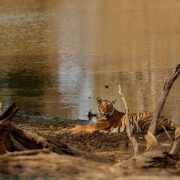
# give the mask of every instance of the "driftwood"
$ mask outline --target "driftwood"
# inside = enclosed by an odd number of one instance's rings
[[[123,161],[117,164],[117,166],[121,166],[120,167],[132,169],[133,168],[144,168],[157,167],[155,168],[175,167],[176,163],[177,163],[177,159],[173,156],[166,152],[170,150],[170,145],[165,145],[163,146],[159,146],[155,148],[152,150],[146,152],[142,154],[131,158]]]
[[[142,154],[123,161],[116,165],[124,168],[131,168],[129,169],[136,168],[152,168],[150,167],[167,168],[165,167],[175,168],[176,166],[180,161],[180,128],[177,128],[176,133],[178,132],[178,136],[175,139],[173,143],[173,145],[169,144],[162,144],[156,147],[152,148],[146,152]]]
[[[178,77],[180,74],[180,64],[178,64],[171,76],[167,79],[164,85],[163,90],[160,97],[156,110],[155,109],[154,117],[150,125],[149,130],[154,136],[156,132],[156,129],[158,121],[159,118],[165,103],[168,95],[172,86],[174,82]]]
[[[150,150],[140,155],[136,156],[117,164],[117,166],[120,166],[124,168],[142,168],[147,167],[175,167],[177,162],[179,161],[180,155],[180,126],[176,126],[175,136],[175,140],[174,138],[173,144],[167,144],[169,145],[162,144],[160,145],[155,136],[157,123],[164,105],[170,90],[175,80],[176,80],[180,73],[180,65],[178,65],[175,70],[171,76],[166,82],[163,89],[157,108],[152,122],[146,135],[145,138],[147,142],[147,149],[149,149]],[[170,138],[168,132],[167,134],[166,129],[164,129],[166,134]]]
[[[162,144],[160,145],[155,136],[156,129],[157,123],[164,105],[170,90],[175,80],[176,80],[180,73],[180,65],[178,65],[175,70],[171,76],[166,82],[164,86],[163,91],[156,110],[154,118],[145,137],[148,151],[140,155],[124,161],[116,165],[126,168],[130,168],[159,167],[175,167],[177,162],[179,162],[180,158],[180,126],[176,126],[175,137],[175,138],[172,144],[166,144],[168,145]],[[169,136],[169,135],[164,128],[166,135]]]
[[[2,113],[2,103],[0,101],[0,116]]]
[[[175,140],[174,140],[172,145],[170,144],[162,144],[160,145],[155,137],[155,136],[152,135],[152,132],[149,136],[152,138],[148,138],[151,140],[149,145],[151,145],[151,149],[144,153],[139,155],[123,161],[117,164],[117,166],[128,169],[141,168],[169,168],[176,168],[177,165],[180,161],[180,126],[178,126],[176,127],[175,136]],[[157,145],[158,143],[158,147]]]
[[[109,160],[105,159],[105,158],[91,153],[87,153],[70,147],[58,141],[55,138],[51,137],[46,138],[35,133],[30,131],[28,131],[17,126],[12,122],[12,118],[18,110],[19,108],[13,103],[0,117],[0,154],[4,154],[7,156],[28,155],[32,155],[37,154],[42,152],[45,153],[54,152],[58,154],[64,154],[74,156],[80,156],[85,158],[86,159],[90,159],[94,161],[103,162],[109,162]]]
[[[125,123],[126,129],[127,134],[129,139],[132,143],[135,155],[139,154],[138,153],[138,144],[132,129],[130,126],[128,115],[128,110],[129,112],[127,102],[121,90],[120,84],[118,84],[118,88],[119,90],[118,92],[122,99],[125,109],[125,113],[126,119]]]
[[[172,145],[172,147],[170,151],[170,154],[177,155],[179,155],[180,151],[180,126],[177,126],[176,129],[175,133],[175,137],[174,141]]]
[[[22,129],[15,125],[12,121],[13,116],[14,116],[19,109],[14,102],[0,117],[0,154],[4,154],[8,152],[11,152],[19,150],[32,149],[47,149],[50,151],[55,152],[59,154],[63,154],[76,155],[80,154],[79,152],[72,149],[63,143],[57,142],[55,140],[51,140],[38,135],[38,134]],[[17,148],[17,143],[15,142],[18,142],[18,146],[20,144]]]
[[[151,123],[148,131],[147,132],[147,136],[146,134],[145,138],[147,142],[147,149],[153,148],[159,145],[155,137],[157,126],[158,120],[160,116],[165,103],[168,95],[172,86],[174,82],[178,77],[180,74],[180,64],[178,64],[171,76],[167,79],[164,85],[159,101],[156,109],[154,115],[153,119]],[[168,138],[169,136],[166,131],[164,132],[167,134]]]
[[[0,120],[0,154],[3,154],[7,152],[8,151],[12,151],[14,150],[14,146],[10,137],[10,132],[11,130],[10,125],[12,116],[16,114],[15,113],[19,110],[18,109],[14,103],[2,114],[1,113]]]

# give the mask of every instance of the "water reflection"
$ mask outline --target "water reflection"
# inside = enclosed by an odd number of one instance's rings
[[[179,18],[180,2],[176,0],[169,2],[169,0],[159,1],[151,0],[141,0],[137,1],[129,0],[116,0],[112,1],[104,0],[94,0],[90,1],[86,0],[54,0],[40,1],[30,0],[25,3],[18,0],[2,0],[0,4],[0,70],[1,74],[0,79],[1,88],[0,99],[6,106],[13,101],[17,101],[21,106],[21,111],[27,114],[38,114],[55,117],[87,119],[86,115],[90,108],[96,112],[96,104],[95,98],[99,96],[110,99],[118,99],[117,108],[123,111],[123,106],[117,93],[117,87],[116,83],[120,82],[131,111],[153,111],[155,107],[164,82],[178,62],[180,42]],[[163,112],[179,123],[179,110],[180,100],[178,92],[180,91],[179,80],[176,81]],[[108,84],[109,88],[103,86]]]

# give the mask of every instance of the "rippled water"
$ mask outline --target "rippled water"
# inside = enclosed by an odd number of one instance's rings
[[[1,89],[0,94],[0,100],[6,106],[15,100],[21,106],[21,113],[35,115],[44,115],[50,117],[57,117],[79,119],[87,119],[87,113],[91,107],[92,111],[96,111],[96,97],[99,96],[113,100],[118,99],[116,107],[123,111],[123,105],[117,93],[117,87],[116,83],[120,82],[123,91],[127,99],[130,111],[134,112],[139,111],[153,111],[156,106],[162,87],[166,79],[171,73],[173,68],[179,63],[180,51],[180,0],[175,0],[171,1],[167,0],[115,0],[111,1],[107,0],[50,0],[42,1],[30,0],[26,1],[16,0],[1,0],[0,5],[0,84]],[[163,113],[167,115],[176,122],[180,124],[180,100],[179,96],[180,88],[179,78],[175,83],[169,96]],[[104,87],[108,84],[108,88]]]

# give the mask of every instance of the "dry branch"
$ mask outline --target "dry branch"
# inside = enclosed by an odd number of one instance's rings
[[[147,152],[146,152],[141,155],[134,157],[119,164],[122,167],[129,168],[150,167],[174,167],[177,161],[179,161],[180,156],[180,126],[176,127],[175,135],[175,139],[172,145],[171,144],[167,145],[162,144],[164,145],[159,146],[159,144],[155,136],[154,137],[156,130],[157,123],[166,100],[170,90],[175,80],[176,80],[180,73],[180,65],[177,65],[176,69],[175,70],[171,76],[166,82],[163,89],[157,108],[155,112],[154,118],[148,131],[146,136],[145,136],[147,143],[147,148],[149,149],[153,149]],[[168,132],[164,129],[167,136],[170,138]]]
[[[44,148],[49,150],[50,151],[55,152],[59,154],[63,154],[76,155],[76,151],[72,150],[71,148],[64,144],[59,142],[53,141],[49,139],[43,137],[35,133],[33,133],[29,131],[22,129],[18,127],[14,124],[13,123],[11,124],[12,130],[11,132],[13,137],[25,147],[29,149],[42,149]]]
[[[164,85],[163,90],[160,97],[157,107],[155,111],[153,119],[150,125],[149,130],[153,135],[155,135],[158,121],[159,118],[167,98],[167,97],[174,82],[178,77],[180,74],[180,64],[178,64],[176,68],[172,74],[166,81]]]
[[[170,142],[172,142],[173,141],[169,133],[166,129],[164,125],[162,123],[161,126],[162,126],[164,131]]]
[[[180,153],[180,126],[177,126],[176,128],[175,135],[175,139],[172,145],[172,147],[170,151],[170,154],[177,155],[179,155]]]
[[[2,103],[0,101],[0,116],[2,113]]]
[[[37,150],[28,150],[20,151],[10,152],[6,153],[3,157],[14,156],[29,155],[33,155],[41,153],[49,154],[51,152],[47,149],[39,149]]]
[[[157,127],[158,121],[160,117],[160,115],[166,101],[167,97],[174,82],[178,77],[180,73],[180,64],[178,64],[176,68],[172,74],[166,81],[164,85],[163,90],[160,97],[157,107],[155,111],[154,116],[146,135],[145,138],[147,142],[147,149],[151,148],[155,148],[153,147],[158,146],[158,142],[155,136]],[[167,136],[171,139],[169,135],[166,130],[167,129],[164,129]]]
[[[11,129],[10,125],[12,117],[13,117],[18,110],[18,108],[15,104],[14,102],[4,113],[0,115],[0,154],[3,154],[7,152],[8,151],[12,151],[14,150],[14,146],[12,141],[10,137],[11,137]]]
[[[0,117],[0,154],[3,154],[17,150],[32,149],[47,149],[54,152],[61,154],[77,155],[81,154],[79,152],[72,149],[66,145],[62,143],[54,141],[38,135],[38,134],[22,129],[16,126],[12,121],[13,116],[14,116],[19,109],[14,102]],[[17,148],[17,144],[21,146]]]
[[[119,83],[118,84],[118,90],[119,88],[118,92],[121,97],[122,100],[125,108],[125,117],[126,115],[125,123],[127,134],[130,141],[132,142],[135,155],[139,154],[138,153],[138,144],[134,134],[133,135],[133,130],[131,129],[134,129],[130,127],[130,125],[128,115],[129,110],[128,107],[127,102],[121,90],[121,87]]]

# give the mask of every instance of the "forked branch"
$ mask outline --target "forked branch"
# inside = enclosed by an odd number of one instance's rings
[[[160,115],[161,113],[167,98],[167,97],[174,82],[178,77],[180,74],[180,64],[178,64],[176,68],[172,74],[166,81],[163,88],[158,104],[154,114],[154,116],[149,128],[149,131],[154,135],[155,135],[157,127],[158,120],[160,117]]]
[[[155,136],[158,122],[159,119],[163,108],[166,101],[167,97],[174,82],[178,77],[180,74],[180,64],[178,64],[176,68],[172,74],[166,81],[163,88],[158,104],[154,114],[154,116],[149,128],[149,129],[145,138],[147,142],[147,149],[149,149],[158,146],[159,144]],[[166,134],[169,136],[165,129],[164,129]],[[169,138],[170,140],[170,137]]]

